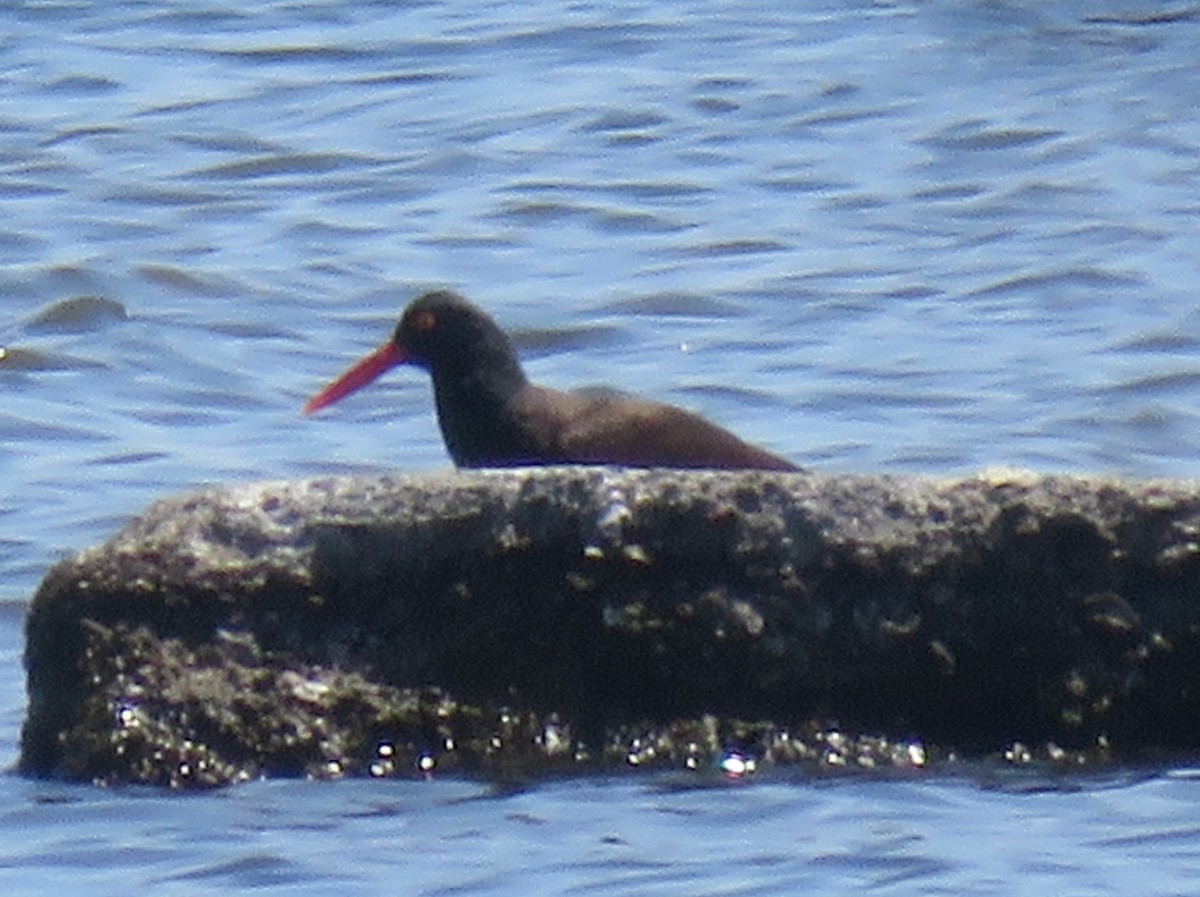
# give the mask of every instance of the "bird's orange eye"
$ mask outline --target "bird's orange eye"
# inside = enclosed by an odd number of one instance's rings
[[[414,328],[417,332],[426,333],[430,332],[435,329],[437,322],[437,318],[434,312],[430,311],[422,311],[416,315],[413,324]]]

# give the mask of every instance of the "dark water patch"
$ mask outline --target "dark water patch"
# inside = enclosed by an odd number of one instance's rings
[[[295,223],[286,228],[283,233],[286,238],[310,244],[320,251],[328,251],[330,245],[340,242],[361,240],[388,233],[384,227],[348,224],[309,220]]]
[[[109,366],[103,362],[56,351],[46,351],[39,349],[28,349],[14,345],[0,345],[0,373],[9,372],[13,373],[47,371],[107,371]]]
[[[6,230],[0,230],[0,253],[25,253],[45,246],[47,241],[39,237],[30,234]]]
[[[336,280],[342,277],[348,277],[362,273],[362,268],[349,261],[334,261],[330,258],[318,259],[305,264],[298,270],[304,274],[311,274],[319,278],[325,278],[331,280]]]
[[[960,183],[956,184],[940,184],[915,191],[911,194],[913,199],[932,201],[952,201],[976,198],[987,193],[990,188],[982,184],[976,183]]]
[[[1190,179],[1196,175],[1195,161],[1200,154],[1200,144],[1190,138],[1187,132],[1166,130],[1160,127],[1150,127],[1144,130],[1127,133],[1121,136],[1121,145],[1154,151],[1190,164],[1165,169],[1152,178],[1152,183],[1181,186],[1183,182],[1194,183]],[[1165,78],[1184,73],[1162,73]]]
[[[173,207],[205,206],[226,201],[228,197],[222,194],[201,191],[193,189],[175,189],[152,186],[134,186],[124,185],[108,194],[108,198],[113,201],[145,206],[166,208]]]
[[[73,334],[93,332],[128,320],[128,312],[123,304],[115,300],[100,296],[79,296],[56,302],[38,312],[25,323],[24,328],[29,333],[46,333]]]
[[[1148,333],[1118,343],[1112,346],[1109,351],[1120,353],[1182,354],[1190,355],[1200,350],[1200,338],[1192,334],[1179,331],[1165,331]]]
[[[175,134],[170,137],[172,141],[184,146],[209,151],[242,155],[256,155],[283,154],[286,150],[277,142],[238,132],[223,132],[221,133],[191,133]]]
[[[190,225],[218,222],[235,224],[249,216],[260,214],[273,207],[270,203],[263,201],[250,201],[243,199],[230,199],[223,201],[206,203],[180,210],[180,218],[183,223]],[[224,247],[202,243],[183,248],[181,255],[200,256],[220,252]]]
[[[81,176],[82,170],[67,162],[62,157],[43,154],[35,158],[22,158],[15,160],[7,174],[11,176],[37,180],[55,186],[71,183]]]
[[[108,280],[93,267],[73,264],[57,264],[36,269],[36,277],[42,289],[59,293],[71,293],[96,295],[112,291],[107,288]]]
[[[338,64],[355,63],[378,58],[381,50],[373,47],[354,47],[310,44],[306,45],[296,44],[265,47],[255,47],[242,49],[226,48],[209,48],[202,51],[205,55],[256,65],[299,64]]]
[[[1067,288],[1110,289],[1137,286],[1144,282],[1142,276],[1095,268],[1082,268],[1066,271],[1059,271],[1013,276],[969,292],[967,296],[991,296],[1043,291],[1049,289]]]
[[[619,343],[628,336],[627,331],[623,328],[611,325],[594,324],[586,326],[573,328],[562,327],[556,328],[526,328],[511,333],[513,343],[524,357],[535,358],[587,348],[592,348]]]
[[[184,7],[186,8],[155,9],[146,13],[144,20],[148,26],[160,25],[171,27],[182,26],[185,31],[196,29],[209,30],[217,27],[232,28],[245,26],[247,22],[253,22],[256,17],[248,12],[243,12],[227,7]]]
[[[730,318],[742,315],[742,310],[730,303],[695,293],[667,291],[647,295],[631,296],[598,306],[599,311],[624,315],[672,317]]]
[[[1115,849],[1123,853],[1131,848],[1148,848],[1157,853],[1161,853],[1166,848],[1167,852],[1181,859],[1193,859],[1197,852],[1196,844],[1200,842],[1200,826],[1178,824],[1167,829],[1157,826],[1149,826],[1141,830],[1099,839],[1093,846],[1108,850]]]
[[[811,308],[813,303],[822,301],[830,296],[828,289],[832,277],[836,276],[831,271],[815,269],[804,273],[789,274],[767,280],[759,285],[742,287],[728,291],[729,295],[752,306],[759,305],[769,308],[794,310]]]
[[[847,195],[830,197],[825,202],[825,207],[831,210],[840,211],[867,211],[887,207],[891,202],[889,198],[876,195],[864,194],[851,194]]]
[[[104,455],[99,457],[85,459],[83,463],[89,466],[123,466],[140,464],[153,461],[166,460],[171,458],[170,453],[159,451],[130,451]]]
[[[420,86],[465,80],[469,80],[469,76],[448,69],[440,70],[396,72],[391,73],[372,75],[351,79],[350,83],[368,86]]]
[[[721,241],[686,247],[678,251],[680,255],[688,256],[710,258],[780,252],[785,251],[789,248],[788,244],[772,239],[751,239],[747,238]]]
[[[851,125],[897,115],[899,111],[888,108],[853,108],[849,109],[826,110],[812,113],[795,118],[783,125],[781,129],[783,133],[788,134],[843,125]]]
[[[830,854],[814,857],[811,861],[813,867],[827,872],[832,871],[854,876],[866,890],[889,889],[897,885],[925,881],[931,883],[947,879],[958,868],[957,864],[938,859],[932,856],[911,853],[920,849],[920,838],[897,836],[874,844],[870,849],[847,854]],[[804,879],[797,876],[794,884],[798,889],[803,887]]]
[[[125,133],[126,129],[118,126],[108,125],[90,125],[58,132],[54,136],[42,141],[40,145],[47,148],[90,137],[111,135]]]
[[[506,232],[485,234],[433,234],[426,236],[412,238],[411,242],[418,245],[425,245],[450,249],[502,249],[515,247],[522,242],[516,235]]]
[[[1063,136],[1064,132],[1056,129],[1043,129],[997,128],[989,127],[985,122],[973,121],[953,125],[942,129],[932,135],[916,139],[917,144],[942,149],[965,151],[992,151],[1035,146]]]
[[[1140,396],[1180,393],[1191,396],[1196,394],[1197,388],[1200,384],[1200,370],[1183,370],[1127,379],[1120,382],[1100,386],[1094,390],[1095,394],[1109,396],[1126,394]]]
[[[732,100],[712,96],[697,98],[691,101],[691,107],[700,112],[715,115],[721,115],[736,112],[741,108],[740,103]]]
[[[210,333],[222,335],[241,340],[271,340],[290,341],[296,338],[295,332],[265,321],[234,321],[230,322],[211,322],[203,325],[203,330]]]
[[[661,141],[663,137],[642,133],[620,133],[612,136],[606,145],[615,148],[634,148],[644,146],[648,146]]]
[[[645,233],[649,234],[670,233],[692,229],[695,225],[691,222],[677,221],[666,216],[628,210],[606,210],[596,209],[589,216],[589,224],[594,230],[610,233]]]
[[[755,185],[777,191],[801,193],[824,193],[849,189],[853,186],[851,182],[831,179],[827,177],[812,175],[788,175],[768,177],[756,180]]]
[[[158,879],[159,882],[203,882],[240,890],[244,888],[267,888],[304,883],[311,885],[325,878],[295,860],[269,854],[254,854],[226,861],[218,862]],[[330,880],[328,885],[333,886],[337,883]]]
[[[1158,33],[1144,29],[1135,30],[1118,25],[1106,26],[1096,23],[1082,26],[1070,36],[1077,38],[1081,46],[1099,49],[1103,52],[1125,54],[1147,54],[1160,50],[1164,44]]]
[[[883,296],[896,299],[926,299],[943,295],[945,291],[940,288],[926,284],[910,284],[881,291]]]
[[[487,217],[524,224],[535,223],[542,224],[589,216],[591,210],[586,206],[571,203],[548,201],[535,201],[531,202],[503,202],[497,211],[490,213]]]
[[[584,133],[616,133],[641,131],[658,127],[666,124],[671,120],[665,114],[652,110],[612,110],[603,113],[582,124],[575,129]]]
[[[481,42],[481,49],[496,49],[511,52],[515,51],[554,50],[568,55],[573,62],[580,63],[594,57],[606,60],[616,57],[633,58],[655,50],[663,39],[679,32],[679,26],[673,23],[664,23],[640,21],[622,21],[618,23],[565,23],[513,31],[509,29],[489,42]]]
[[[22,623],[28,611],[28,602],[24,600],[10,600],[0,599],[0,625],[14,625]],[[7,548],[16,547],[17,543],[6,541],[0,543],[0,547]]]
[[[754,78],[743,76],[708,76],[698,79],[695,85],[695,89],[717,91],[743,91],[754,87],[758,82]]]
[[[110,93],[121,88],[122,84],[105,77],[91,75],[75,74],[65,76],[52,81],[45,86],[44,92],[53,94],[58,93],[68,96],[76,96],[82,94],[94,95]]]
[[[310,175],[350,169],[360,169],[378,164],[378,160],[354,154],[333,152],[321,152],[303,153],[297,152],[271,155],[255,159],[225,163],[201,169],[192,173],[193,177],[208,178],[254,179],[277,177],[283,175]]]
[[[1195,205],[1174,205],[1164,209],[1164,214],[1183,218],[1190,221],[1200,218],[1200,204]]]
[[[448,281],[433,280],[416,283],[402,281],[377,283],[373,288],[355,293],[353,302],[341,304],[321,311],[326,321],[352,325],[353,329],[361,334],[364,329],[369,332],[372,328],[394,328],[406,304],[421,293],[441,289],[455,289],[455,283]]]
[[[1004,196],[1007,201],[1021,203],[1036,207],[1046,207],[1058,211],[1062,210],[1063,203],[1075,200],[1097,200],[1105,195],[1105,189],[1088,185],[1035,181],[1021,185]]]
[[[471,150],[463,149],[461,144],[455,143],[452,148],[439,152],[421,154],[407,163],[399,174],[408,177],[416,176],[422,178],[468,177],[477,176],[485,169],[485,161],[479,154]]]
[[[1171,235],[1162,230],[1114,223],[1096,223],[1082,226],[1065,231],[1062,236],[1071,242],[1098,245],[1146,246],[1158,244],[1171,239]]]
[[[619,182],[604,184],[595,189],[603,194],[646,200],[709,195],[713,193],[712,188],[693,182],[648,182]]]
[[[0,116],[0,134],[5,136],[22,135],[26,136],[34,133],[39,129],[23,118],[17,118],[6,116]],[[0,154],[0,158],[8,158],[7,152],[11,152],[11,148],[4,154]]]
[[[0,346],[0,373],[13,372],[75,370],[78,366],[75,359],[60,354],[12,346]]]
[[[850,82],[837,82],[824,87],[819,91],[818,96],[824,99],[843,99],[858,95],[863,92],[863,88],[860,83]]]
[[[51,184],[21,181],[6,179],[0,183],[0,198],[15,199],[58,195],[67,192],[64,188]]]
[[[128,416],[141,422],[169,428],[192,429],[217,425],[227,422],[227,416],[207,409],[203,406],[215,404],[213,395],[206,393],[198,395],[203,404],[194,408],[181,407],[177,408],[135,409],[129,411]],[[243,407],[243,397],[238,397],[225,403],[227,407],[238,408]]]
[[[429,183],[410,178],[395,177],[351,188],[341,187],[337,193],[329,198],[328,202],[343,205],[367,205],[379,207],[389,203],[399,205],[435,195],[438,190]]]
[[[73,371],[94,367],[102,367],[98,363],[92,362],[61,353],[38,350],[11,345],[0,345],[0,375],[34,372]]]
[[[976,463],[968,452],[954,450],[940,445],[926,448],[912,447],[889,456],[889,465],[897,469],[909,471],[924,471],[943,475],[951,471],[966,470]]]
[[[582,192],[588,190],[590,186],[572,181],[558,180],[550,181],[528,180],[522,180],[504,185],[498,188],[496,192],[501,193],[569,193]]]
[[[152,118],[164,116],[176,116],[182,113],[188,113],[200,111],[211,111],[226,105],[228,100],[207,99],[192,99],[173,101],[156,104],[149,104],[142,107],[134,113],[134,117],[141,117]]]
[[[868,378],[855,374],[856,384],[843,389],[813,390],[809,392],[808,406],[815,409],[844,410],[858,413],[870,409],[906,408],[915,409],[943,409],[961,406],[973,400],[969,395],[962,393],[936,393],[931,390],[917,388],[902,391],[883,388],[879,385],[871,386]]]
[[[12,442],[47,442],[66,443],[83,442],[87,443],[110,442],[115,438],[112,434],[76,425],[55,424],[0,413],[0,438]]]
[[[672,391],[682,396],[695,396],[707,400],[704,404],[716,401],[727,403],[731,406],[754,407],[779,407],[782,403],[776,395],[765,390],[711,383],[712,384],[696,384],[677,387]]]
[[[1088,24],[1099,24],[1122,25],[1141,27],[1162,25],[1193,21],[1200,19],[1200,7],[1189,6],[1187,7],[1146,13],[1134,12],[1124,12],[1109,14],[1084,15],[1082,21]]]
[[[754,330],[747,336],[710,341],[707,346],[710,350],[720,352],[723,358],[743,360],[753,358],[759,363],[764,364],[764,370],[774,370],[781,362],[771,362],[771,358],[778,358],[780,353],[786,353],[790,349],[794,351],[798,344],[795,335],[787,331],[775,328],[768,328],[761,330]],[[800,361],[799,366],[807,370],[808,365]],[[791,370],[793,364],[789,363],[785,370]],[[791,358],[796,359],[798,355],[792,353]]]

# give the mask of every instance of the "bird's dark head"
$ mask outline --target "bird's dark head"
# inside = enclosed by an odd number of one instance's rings
[[[438,291],[425,294],[412,301],[406,309],[394,334],[393,341],[406,362],[427,369],[433,376],[436,387],[454,389],[462,387],[491,394],[508,392],[519,387],[526,382],[514,348],[508,337],[490,316],[457,294],[447,291]]]
[[[392,338],[408,362],[433,372],[460,370],[479,365],[492,356],[515,355],[507,336],[487,314],[460,296],[450,291],[437,291],[424,294],[411,302],[405,310]]]
[[[488,315],[458,295],[448,291],[426,293],[410,303],[390,340],[360,361],[311,399],[304,409],[308,414],[333,403],[370,382],[391,368],[403,364],[413,364],[431,372],[439,396],[456,392],[477,393],[481,400],[502,398],[520,388],[526,381],[513,347],[507,336]]]

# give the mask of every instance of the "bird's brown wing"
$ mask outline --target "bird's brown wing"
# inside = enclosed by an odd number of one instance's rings
[[[567,463],[608,464],[638,467],[786,470],[799,470],[794,464],[746,442],[724,429],[693,413],[672,405],[644,400],[609,390],[583,390],[567,393],[540,389],[532,404],[541,406],[543,432],[554,431],[555,452]]]

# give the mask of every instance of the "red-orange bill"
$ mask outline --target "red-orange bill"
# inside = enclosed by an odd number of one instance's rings
[[[303,410],[306,415],[314,412],[337,401],[369,383],[391,368],[405,362],[406,356],[403,349],[390,340],[379,348],[362,359],[309,400]]]

